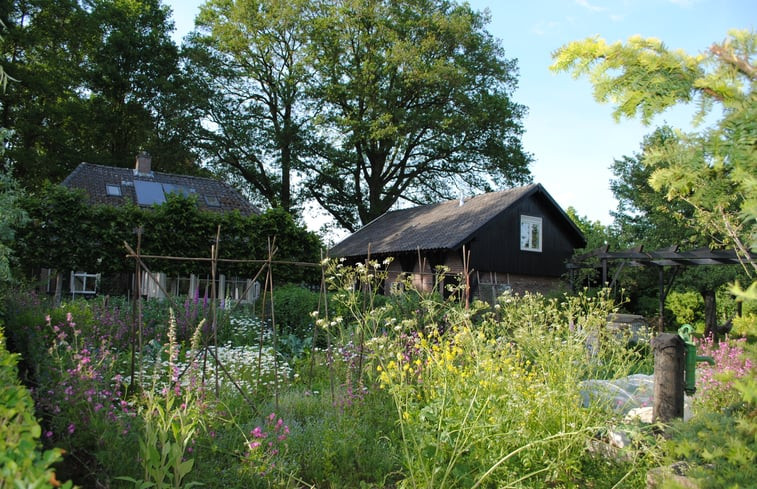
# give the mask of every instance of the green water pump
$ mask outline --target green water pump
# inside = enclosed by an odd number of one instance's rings
[[[713,357],[708,356],[698,356],[696,353],[696,346],[692,339],[693,327],[688,324],[684,324],[678,329],[678,334],[684,342],[685,346],[684,375],[684,392],[688,395],[693,395],[696,391],[696,364],[699,362],[707,362],[710,366],[715,364]]]

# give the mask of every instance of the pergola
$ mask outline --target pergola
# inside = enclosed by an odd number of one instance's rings
[[[567,266],[570,271],[571,284],[573,285],[576,271],[580,269],[594,269],[601,268],[602,274],[602,284],[606,284],[610,288],[614,287],[623,269],[628,266],[633,267],[641,267],[654,266],[658,267],[659,285],[659,305],[660,331],[663,325],[665,299],[671,289],[676,278],[683,267],[710,265],[728,265],[752,263],[757,259],[752,253],[745,256],[737,254],[734,250],[714,250],[707,248],[700,248],[688,251],[679,251],[678,245],[652,251],[643,251],[643,245],[627,250],[610,252],[608,244],[587,253],[575,256]],[[616,265],[612,278],[608,283],[608,279],[611,265]],[[667,267],[670,272],[666,280],[665,271]]]

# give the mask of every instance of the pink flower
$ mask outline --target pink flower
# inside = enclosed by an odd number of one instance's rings
[[[70,436],[71,435],[75,432],[75,426],[72,422],[68,427],[67,430]]]

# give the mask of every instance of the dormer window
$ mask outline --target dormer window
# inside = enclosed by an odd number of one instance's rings
[[[218,197],[213,195],[205,195],[204,197],[206,202],[208,206],[213,207],[220,207],[220,202]]]
[[[113,196],[118,197],[122,196],[122,194],[121,189],[119,185],[111,184],[106,184],[106,194],[109,196]]]
[[[521,215],[520,246],[521,250],[525,251],[542,252],[542,219],[539,217]]]

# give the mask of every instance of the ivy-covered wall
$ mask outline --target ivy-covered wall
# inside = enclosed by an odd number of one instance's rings
[[[265,260],[268,256],[268,241],[275,239],[276,253],[273,260],[317,263],[320,259],[321,241],[317,235],[298,225],[289,214],[279,209],[272,209],[261,215],[243,216],[236,212],[224,214],[199,210],[193,198],[171,194],[164,204],[147,208],[130,205],[119,207],[89,205],[81,192],[51,185],[23,198],[21,205],[30,219],[17,230],[14,247],[19,269],[31,277],[41,268],[95,272],[105,276],[132,272],[136,263],[128,257],[124,242],[137,249],[137,227],[142,227],[141,254],[186,257],[209,257],[220,224],[219,258],[246,260]],[[146,262],[150,270],[183,275],[195,274],[206,275],[210,273],[210,263],[152,259]],[[278,265],[273,268],[277,283],[320,281],[320,271],[313,268]],[[217,271],[228,276],[253,277],[261,264],[222,264]]]

